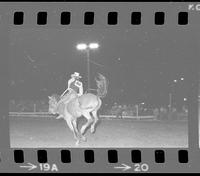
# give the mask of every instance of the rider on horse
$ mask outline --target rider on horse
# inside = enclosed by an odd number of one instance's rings
[[[60,99],[58,103],[58,104],[61,109],[62,112],[64,107],[70,100],[72,100],[74,98],[78,97],[82,95],[83,95],[83,85],[81,81],[78,80],[81,78],[82,78],[79,74],[78,72],[74,72],[74,74],[72,74],[70,79],[68,81],[68,86],[66,90],[64,91],[60,97]],[[62,117],[62,113],[56,118],[58,119]]]
[[[90,129],[91,133],[95,133],[95,125],[97,124],[98,118],[97,112],[100,108],[102,104],[102,100],[101,99],[105,97],[107,93],[107,89],[108,83],[106,78],[101,74],[98,75],[99,79],[95,78],[97,87],[97,94],[87,93],[83,93],[83,88],[82,83],[78,79],[82,77],[78,74],[80,73],[75,73],[71,75],[71,79],[68,82],[68,86],[67,88],[60,97],[56,96],[57,95],[48,96],[49,100],[49,113],[54,114],[58,114],[59,116],[55,119],[62,118],[67,122],[67,124],[73,133],[76,140],[76,144],[78,144],[80,140],[86,141],[86,137],[84,135],[84,134],[86,130],[90,125]],[[84,116],[87,120],[87,122],[82,126],[80,130],[78,129],[77,124],[77,119],[82,116]],[[68,91],[67,95],[65,93]],[[71,98],[74,97],[76,98]]]
[[[64,102],[66,103],[70,101],[71,99],[77,97],[75,96],[79,96],[83,95],[83,85],[81,81],[78,80],[81,78],[82,78],[78,72],[74,72],[74,74],[72,74],[70,79],[68,81],[68,86],[66,90],[64,91],[60,97],[60,102]],[[68,92],[68,93],[65,92],[69,91]]]

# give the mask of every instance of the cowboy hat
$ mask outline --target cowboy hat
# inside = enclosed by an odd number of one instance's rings
[[[82,76],[79,76],[81,75],[77,72],[74,72],[71,76],[71,77],[82,78]]]

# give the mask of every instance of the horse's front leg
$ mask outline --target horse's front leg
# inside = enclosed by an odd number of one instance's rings
[[[55,118],[58,119],[63,118],[63,115],[58,114],[60,115]]]
[[[78,145],[80,141],[79,138],[79,136],[77,132],[76,127],[75,129],[73,122],[74,124],[73,120],[74,121],[72,117],[70,115],[67,119],[66,115],[64,119],[66,120],[66,121],[70,129],[73,133],[74,137],[76,140],[76,145]]]
[[[86,141],[86,137],[81,134],[78,130],[77,123],[77,119],[76,119],[72,121],[73,126],[76,133],[78,137],[79,138],[84,141]]]

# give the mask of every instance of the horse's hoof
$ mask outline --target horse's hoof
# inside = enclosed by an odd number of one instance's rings
[[[87,138],[84,136],[83,135],[81,139],[85,142],[87,141]]]
[[[84,130],[81,130],[80,133],[82,136],[84,134]]]
[[[95,131],[95,129],[93,128],[91,128],[91,133],[94,133]]]
[[[79,140],[74,144],[77,146],[79,146],[80,142]]]

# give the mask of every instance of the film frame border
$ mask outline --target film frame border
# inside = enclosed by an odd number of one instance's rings
[[[198,163],[199,159],[198,130],[198,101],[191,101],[189,109],[189,117],[191,112],[192,118],[188,121],[189,131],[188,139],[189,141],[189,148],[180,148],[180,150],[188,150],[189,159],[188,163],[183,164],[178,162],[178,152],[179,148],[156,148],[158,149],[139,148],[142,154],[142,162],[148,163],[150,168],[148,172],[199,172]],[[1,111],[3,115],[1,119],[1,131],[0,138],[2,142],[0,143],[1,157],[0,167],[2,171],[9,169],[12,172],[23,172],[14,161],[13,154],[14,148],[10,149],[9,140],[10,142],[9,133],[9,123],[6,117],[8,108],[5,103],[8,99],[2,99],[1,104]],[[14,27],[12,14],[13,11],[24,11],[30,15],[31,13],[30,9],[31,4],[21,3],[20,5],[17,3],[0,3],[0,4],[4,4],[0,7],[1,11],[0,16],[2,19],[0,25],[1,35],[1,39],[8,40],[9,31],[8,33],[10,27]],[[88,168],[92,168],[83,160],[85,148],[78,149],[74,148],[70,148],[72,158],[72,163],[68,166],[64,164],[60,172],[66,172],[65,168],[70,172],[77,172],[77,165],[81,172],[88,172]],[[107,149],[89,148],[94,151],[95,157],[95,162],[92,164],[93,168],[90,172],[101,172],[102,170],[105,172],[119,172],[112,169],[114,165],[107,162]],[[2,66],[1,71],[1,87],[2,97],[5,97],[5,93],[8,89],[6,75],[8,75],[8,65],[7,61],[8,55],[8,44],[4,43],[1,51],[3,56],[5,56],[0,65]],[[193,12],[189,13],[190,23],[186,26],[179,30],[188,30],[196,35],[198,34],[199,22],[195,19],[199,19],[200,14]],[[131,166],[130,155],[131,151],[136,149],[129,148],[125,149],[121,148],[115,148],[118,152],[118,164],[125,162]],[[28,156],[29,160],[27,161],[35,163],[38,159],[36,153],[37,149],[23,149],[26,163]],[[195,100],[197,94],[198,96],[198,81],[199,77],[198,72],[198,62],[196,63],[197,68],[193,70],[193,80],[197,80],[194,86],[194,91],[189,100]],[[155,163],[155,158],[154,154],[155,150],[165,150],[165,161],[164,165]],[[56,158],[56,162],[60,162],[60,148],[56,149],[45,149],[48,154],[48,158]],[[53,4],[48,8],[43,4],[36,2],[34,5],[35,11],[40,11],[37,9],[44,9],[52,12],[52,9],[60,8],[60,4]],[[188,11],[187,7],[188,3],[185,3],[180,5],[177,3],[176,5],[172,6],[173,10],[165,6],[164,11]],[[74,6],[79,6],[77,13],[81,9],[83,10],[88,9],[88,7],[80,7],[80,5],[71,3],[62,3],[66,5],[63,8],[67,6],[68,10]],[[121,7],[113,7],[113,3],[105,9],[114,9],[119,11],[122,13]],[[99,12],[99,10],[95,3],[88,3],[86,4],[93,4],[88,6]],[[145,19],[147,20],[144,26],[148,25],[153,27],[153,21]],[[51,23],[41,27],[56,27],[58,24]],[[160,6],[156,4],[152,6],[149,11],[156,9]],[[33,27],[31,23],[29,24],[23,24],[22,26],[28,27]],[[50,22],[59,21],[50,17]],[[141,6],[144,2],[137,5],[141,8],[146,8]],[[135,4],[130,2],[130,8]],[[76,23],[82,24],[81,22],[76,20]],[[75,27],[84,27],[79,25],[75,25]],[[99,158],[95,156],[103,156],[105,157]],[[73,168],[73,164],[76,164],[76,168]],[[82,20],[79,15],[78,20]],[[141,10],[145,14],[145,10]],[[101,167],[99,167],[99,163],[101,163]],[[51,159],[48,161],[52,163]],[[165,24],[164,27],[168,28]],[[141,28],[141,25],[137,26]],[[81,156],[82,159],[78,158]],[[33,21],[33,17],[31,21]],[[121,24],[123,24],[124,20]]]

